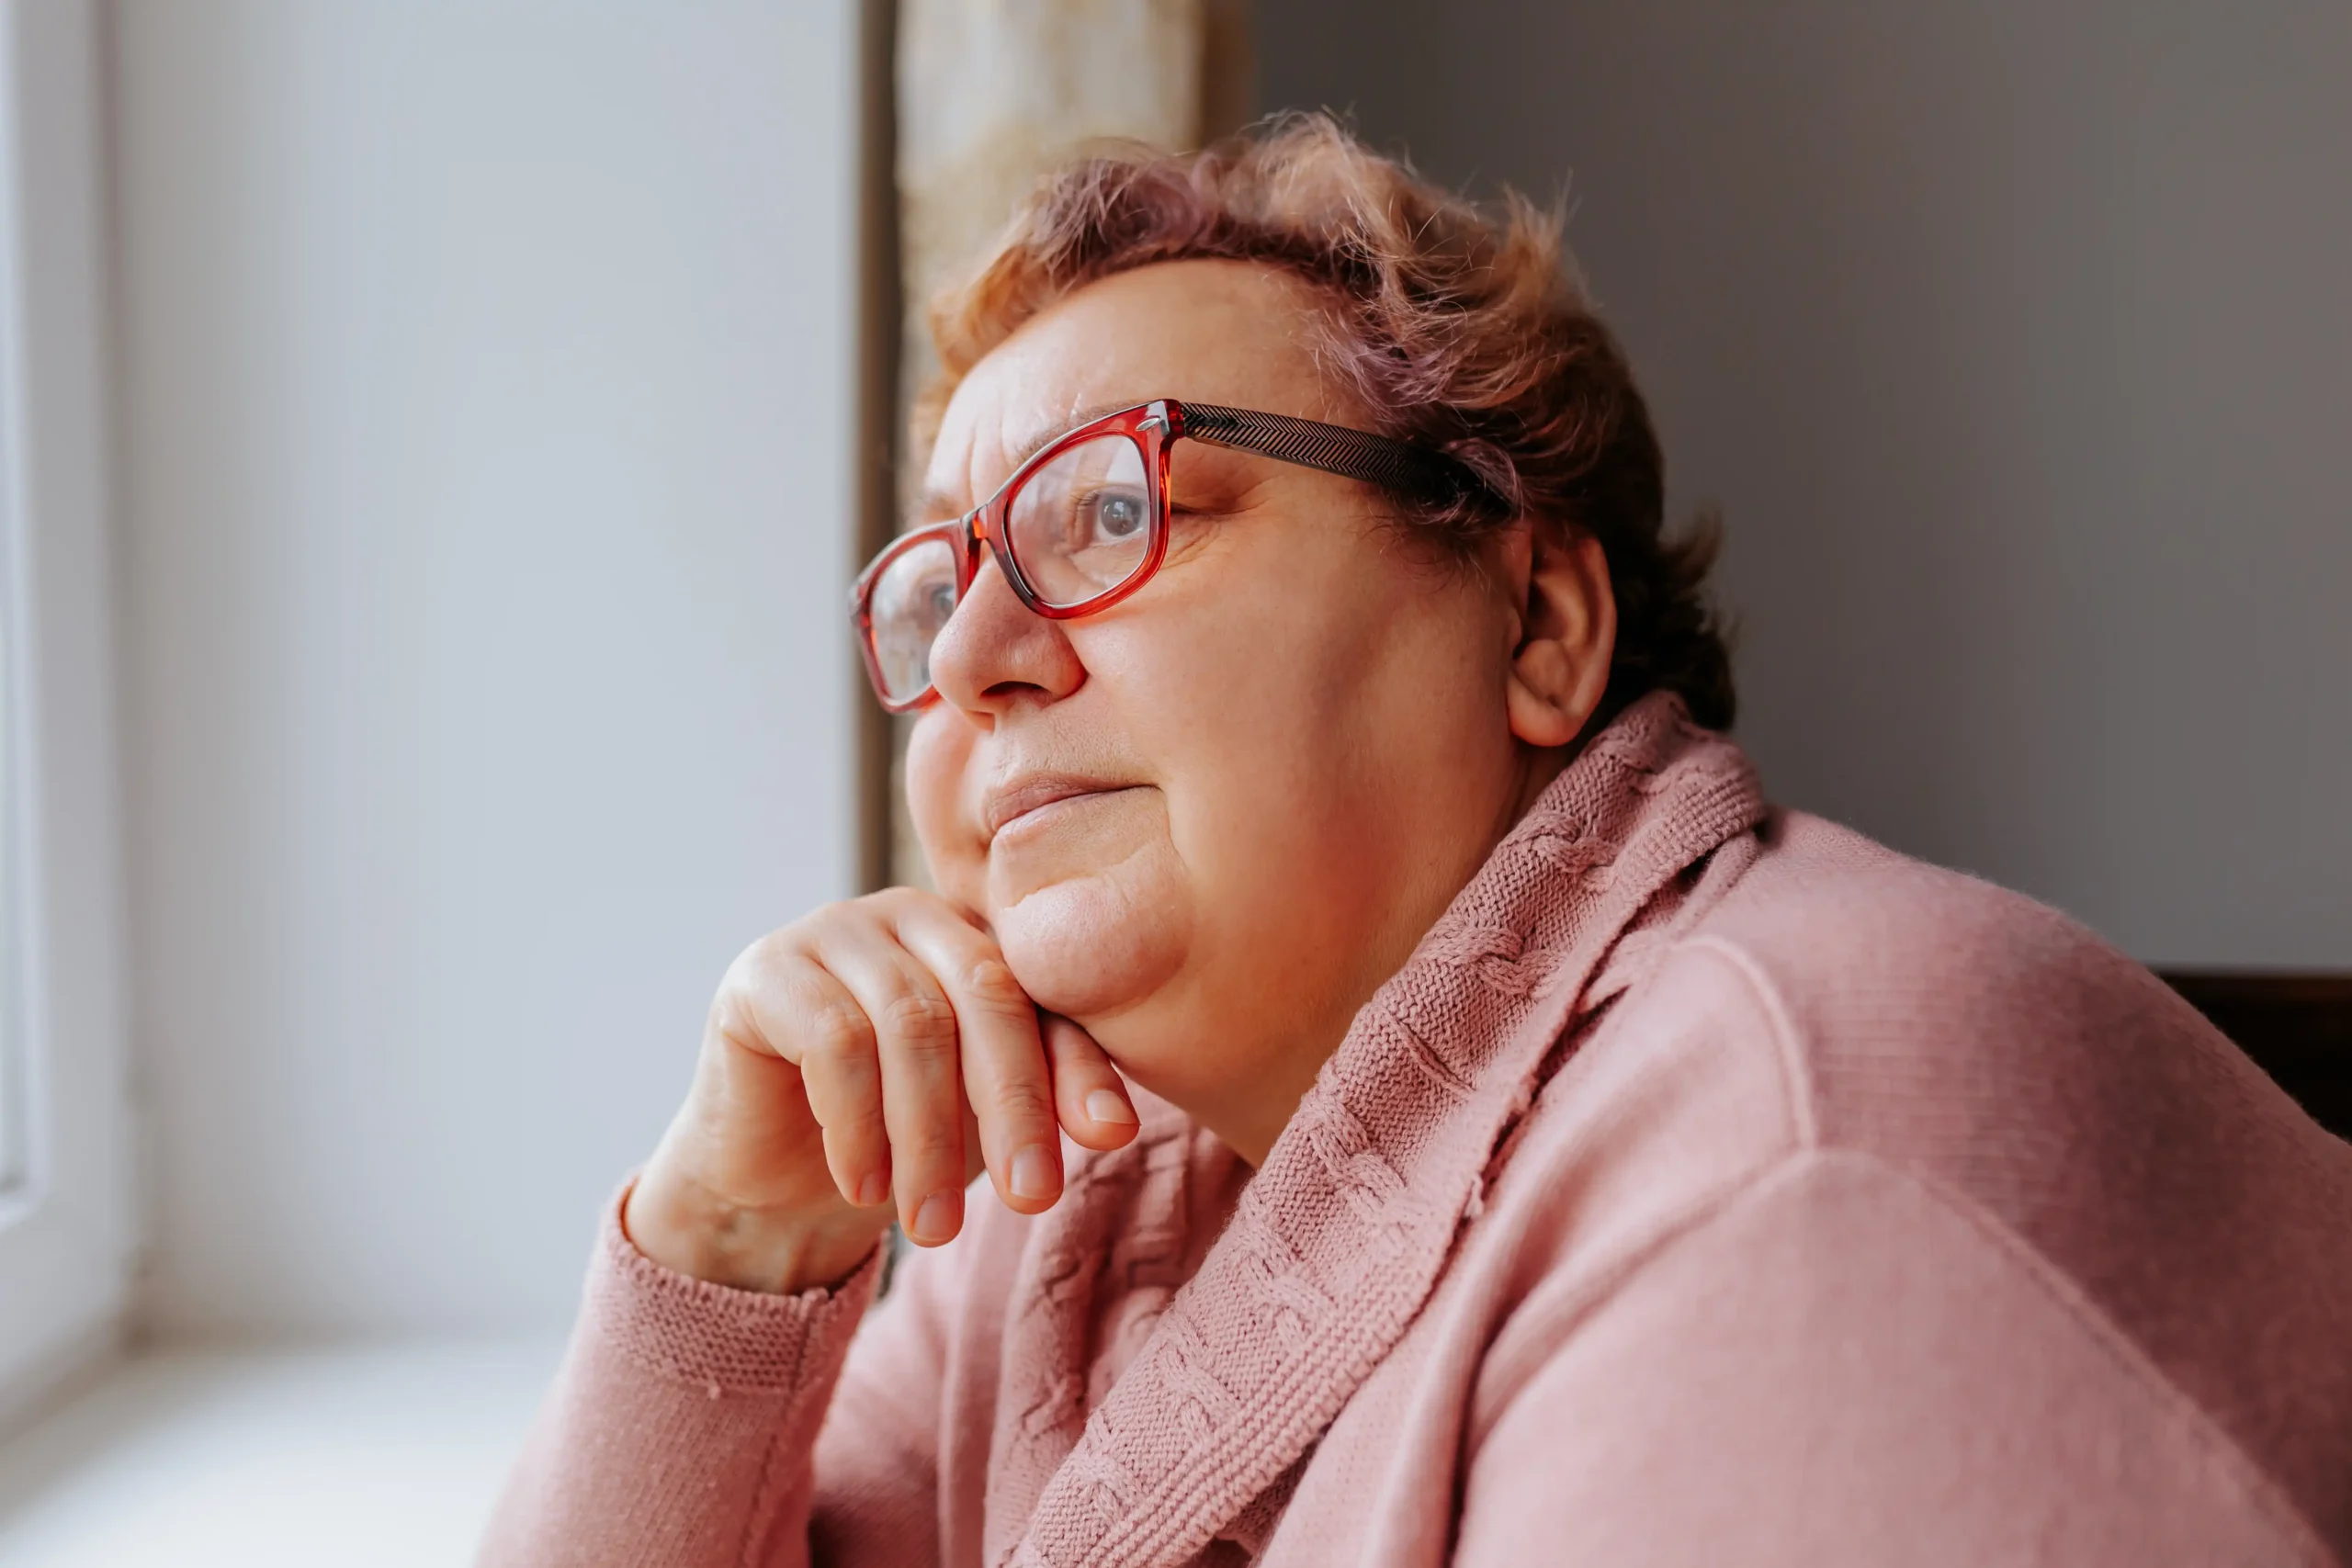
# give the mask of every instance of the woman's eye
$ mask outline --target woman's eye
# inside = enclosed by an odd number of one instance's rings
[[[930,586],[927,595],[930,624],[935,627],[944,626],[956,606],[956,590],[953,582],[940,581]]]
[[[1131,539],[1147,528],[1148,510],[1143,496],[1134,492],[1110,491],[1097,495],[1092,505],[1094,532],[1099,538],[1119,542]]]

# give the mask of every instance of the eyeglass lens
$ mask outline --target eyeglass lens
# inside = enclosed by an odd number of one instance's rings
[[[944,539],[929,539],[909,547],[889,561],[872,588],[868,604],[871,637],[885,699],[894,705],[910,701],[930,685],[929,660],[932,646],[958,603],[956,547]]]
[[[1068,446],[1027,475],[1007,500],[1006,545],[1032,596],[1051,608],[1072,608],[1116,589],[1140,570],[1149,552],[1155,497],[1139,445],[1125,434],[1106,434]],[[944,540],[928,540],[892,558],[875,583],[869,602],[871,634],[886,699],[907,703],[931,683],[930,651],[958,602],[956,548]]]
[[[1151,502],[1141,451],[1133,439],[1114,434],[1073,445],[1034,471],[1009,500],[1007,532],[1012,556],[1034,594],[1055,608],[1075,606],[1120,585],[1142,565],[1150,541]]]

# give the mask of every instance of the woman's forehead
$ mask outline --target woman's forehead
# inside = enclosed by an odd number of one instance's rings
[[[978,362],[960,382],[946,407],[926,473],[926,490],[958,511],[986,497],[1038,446],[1087,419],[1160,398],[1188,399],[1311,417],[1329,417],[1331,397],[1317,367],[1317,301],[1306,285],[1288,274],[1254,264],[1187,260],[1120,273],[1076,291],[1030,320]]]

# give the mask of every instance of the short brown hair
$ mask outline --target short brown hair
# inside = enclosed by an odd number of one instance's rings
[[[1205,152],[1170,155],[1136,146],[1091,153],[1049,176],[1026,199],[974,274],[933,300],[929,319],[943,373],[916,404],[917,450],[929,448],[948,394],[976,362],[1048,304],[1102,276],[1159,262],[1205,257],[1255,261],[1284,268],[1312,284],[1332,307],[1326,356],[1380,432],[1447,451],[1473,467],[1521,513],[1555,520],[1598,539],[1608,561],[1620,626],[1601,719],[1652,689],[1676,691],[1700,725],[1729,728],[1736,699],[1724,632],[1703,591],[1720,536],[1712,514],[1679,539],[1665,534],[1663,460],[1653,426],[1623,351],[1593,312],[1561,241],[1562,220],[1511,192],[1491,211],[1421,181],[1407,164],[1372,152],[1328,115],[1291,115],[1270,120]],[[1424,508],[1406,523],[1463,547],[1497,524],[1492,510]]]

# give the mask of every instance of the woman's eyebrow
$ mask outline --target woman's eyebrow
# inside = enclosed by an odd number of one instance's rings
[[[1057,421],[1038,429],[1015,447],[1007,472],[1011,473],[1059,436],[1106,415],[1140,406],[1138,400],[1122,399],[1090,404],[1072,410]]]
[[[1089,404],[1077,409],[1023,439],[1013,450],[1006,470],[1008,476],[1060,435],[1102,417],[1142,405],[1137,400],[1123,399]],[[925,491],[919,504],[917,522],[910,526],[959,517],[969,509],[958,496],[935,489]]]
[[[910,531],[915,528],[960,517],[966,509],[960,505],[956,497],[940,490],[927,490],[921,498],[902,531]]]

